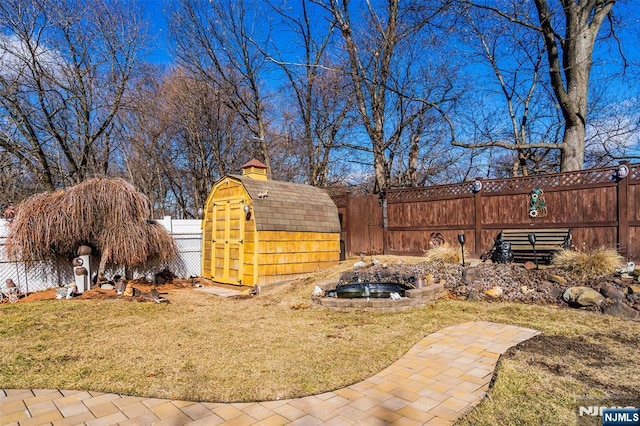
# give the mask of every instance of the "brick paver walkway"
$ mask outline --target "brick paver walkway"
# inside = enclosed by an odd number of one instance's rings
[[[538,331],[514,326],[480,321],[451,326],[429,335],[419,342],[395,363],[374,376],[356,384],[334,391],[302,398],[254,403],[199,403],[127,396],[96,392],[53,390],[0,390],[0,425],[121,425],[247,425],[251,424],[270,425],[296,424],[303,425],[342,425],[355,424],[378,425],[395,424],[410,425],[417,424],[449,425],[468,412],[481,401],[486,394],[499,356],[510,347],[536,335]]]

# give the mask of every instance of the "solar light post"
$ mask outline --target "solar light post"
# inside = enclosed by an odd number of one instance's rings
[[[464,255],[464,251],[465,237],[464,233],[460,233],[462,234],[458,234],[457,238],[461,246],[462,256],[462,266],[466,265],[465,264]]]
[[[528,236],[529,243],[532,245],[534,254],[534,260],[536,268],[537,269],[539,269],[538,265],[536,249],[535,248],[536,241],[536,237],[535,233],[529,233]]]

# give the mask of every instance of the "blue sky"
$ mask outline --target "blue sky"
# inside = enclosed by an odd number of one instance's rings
[[[168,45],[168,26],[164,11],[164,0],[145,0],[141,3],[143,4],[145,18],[149,20],[151,36],[155,38],[152,43],[152,50],[148,58],[149,61],[159,64],[171,64],[172,60]]]

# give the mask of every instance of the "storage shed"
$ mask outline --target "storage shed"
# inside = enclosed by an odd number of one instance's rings
[[[252,160],[243,166],[241,175],[228,175],[217,182],[212,189],[205,204],[203,223],[203,233],[202,276],[221,283],[252,286],[268,284],[290,280],[304,274],[337,264],[340,257],[340,226],[336,205],[326,192],[318,188],[307,185],[268,180],[266,166],[257,160]]]

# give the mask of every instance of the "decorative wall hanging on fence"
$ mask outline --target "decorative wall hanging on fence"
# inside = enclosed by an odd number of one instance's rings
[[[445,244],[445,242],[444,238],[442,234],[438,232],[433,232],[430,234],[429,243],[429,249],[435,248]]]
[[[538,218],[543,217],[547,215],[547,209],[543,191],[540,189],[535,189],[530,192],[530,200],[529,217],[534,218]]]

